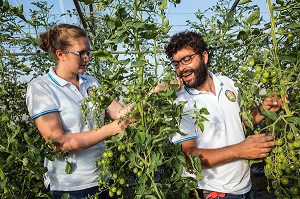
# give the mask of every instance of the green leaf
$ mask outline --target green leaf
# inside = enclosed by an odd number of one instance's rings
[[[146,139],[144,144],[147,145],[152,141],[152,136],[150,135],[149,134],[146,138]]]
[[[137,29],[141,28],[145,26],[145,23],[143,22],[137,21],[135,22],[129,27],[128,28],[134,27],[133,28]]]
[[[268,110],[263,110],[262,113],[263,115],[270,119],[274,121],[277,120],[278,116],[275,112],[272,112]]]
[[[167,6],[167,0],[162,0],[160,5],[159,6],[159,10],[164,10]]]
[[[300,125],[300,117],[296,116],[288,116],[290,117],[286,117],[286,121],[290,123],[294,123],[295,124]]]
[[[137,133],[134,137],[135,142],[138,143],[143,144],[145,142],[146,136],[145,132],[141,131]]]
[[[172,173],[172,176],[169,178],[173,181],[175,181],[180,178],[181,175],[183,171],[183,165],[180,163],[176,163],[178,164],[175,164],[174,163],[173,168],[175,168]]]
[[[107,24],[107,28],[111,30],[115,28],[115,23],[113,21],[109,20],[105,23]]]
[[[138,180],[137,180],[139,184],[141,184],[145,183],[148,179],[147,175],[145,173],[139,177],[138,176]]]
[[[0,186],[2,190],[7,186],[7,178],[3,178],[5,179],[0,179]]]
[[[246,126],[250,128],[251,129],[253,129],[254,128],[252,120],[252,115],[247,113],[246,111],[242,111],[241,114],[242,119]]]
[[[9,117],[7,115],[3,115],[2,117],[1,115],[1,122],[6,122],[10,121]]]
[[[94,51],[93,54],[95,57],[98,57],[102,60],[107,60],[112,57],[112,54],[106,51],[100,50],[98,51]]]
[[[260,11],[261,10],[257,9],[247,18],[246,23],[251,25],[255,25],[259,23],[260,15]]]
[[[157,38],[155,37],[159,34],[157,32],[153,31],[147,31],[145,32],[141,32],[140,35],[142,38],[148,39],[152,39]]]
[[[242,5],[253,1],[251,0],[244,0],[238,3],[240,4],[237,5]]]
[[[66,162],[65,170],[66,174],[70,174],[72,169],[71,163],[67,161]]]
[[[295,28],[299,28],[300,26],[300,24],[296,22],[292,22],[294,23],[291,23],[285,26],[287,28],[291,28],[291,29]]]
[[[180,163],[184,164],[186,161],[186,159],[184,155],[178,155],[177,158],[179,159]]]
[[[166,94],[167,98],[169,96],[172,96],[173,95],[175,91],[170,89],[168,90],[167,90],[165,94]]]
[[[284,56],[280,56],[280,59],[283,61],[287,61],[293,63],[295,63],[297,60],[297,58],[293,56],[283,55]]]
[[[200,114],[209,115],[210,114],[206,108],[204,107],[200,109]]]
[[[237,39],[246,40],[248,37],[247,33],[244,31],[240,31],[237,37]]]
[[[194,154],[191,158],[190,156],[190,160],[192,164],[192,169],[193,169],[196,176],[196,178],[197,180],[201,180],[203,178],[202,171],[201,160],[199,155],[198,154]]]
[[[27,22],[27,21],[23,13],[23,5],[21,5],[17,7],[16,11],[16,15],[20,17],[20,18],[26,22]]]
[[[71,199],[71,197],[69,193],[64,193],[61,198],[62,199]]]
[[[137,67],[144,66],[148,63],[144,60],[139,60],[132,62],[131,66],[133,67]]]

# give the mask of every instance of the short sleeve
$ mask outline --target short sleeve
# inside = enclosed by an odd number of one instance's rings
[[[37,81],[33,81],[28,84],[26,95],[26,103],[29,113],[29,114],[33,120],[43,115],[54,112],[58,112],[59,111],[57,106],[49,89],[47,89],[44,85]]]
[[[171,137],[171,141],[175,144],[181,143],[185,141],[192,140],[197,138],[195,124],[194,126],[194,121],[191,117],[190,115],[186,115],[182,117],[180,125],[180,128],[181,132],[185,135],[182,135],[178,133],[174,134],[172,138]]]

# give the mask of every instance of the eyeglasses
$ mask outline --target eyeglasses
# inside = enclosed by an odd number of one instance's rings
[[[66,50],[62,50],[62,52],[69,53],[76,55],[78,55],[79,56],[81,60],[85,60],[88,56],[90,59],[91,55],[90,52],[92,51],[90,50],[89,49],[86,53],[86,51],[77,52]]]
[[[174,65],[175,69],[178,69],[180,65],[181,62],[182,65],[186,65],[190,64],[195,56],[201,52],[197,52],[197,53],[190,55],[188,55],[182,58],[178,61],[176,61],[172,60],[172,64]]]

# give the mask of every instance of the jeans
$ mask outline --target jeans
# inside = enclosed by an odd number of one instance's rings
[[[216,197],[216,199],[254,199],[253,193],[250,189],[250,191],[246,193],[241,195],[237,195],[229,194],[227,193],[225,197]],[[205,199],[210,192],[206,192],[204,189],[203,194]]]
[[[90,188],[76,191],[49,191],[54,197],[54,199],[61,199],[63,195],[67,196],[68,193],[69,195],[70,196],[66,198],[73,199],[81,199],[86,197],[91,196],[97,193],[99,193],[98,195],[100,199],[112,199],[112,198],[108,196],[108,191],[107,191],[100,193],[99,192],[99,187],[94,187]]]

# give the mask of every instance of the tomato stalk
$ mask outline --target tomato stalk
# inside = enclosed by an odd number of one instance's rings
[[[271,35],[273,44],[274,54],[274,65],[279,67],[277,72],[279,77],[282,77],[282,73],[280,69],[280,64],[278,56],[278,44],[277,39],[275,33],[276,22],[274,17],[273,10],[273,6],[271,2],[271,0],[267,0],[268,8],[270,16],[271,32],[270,31]],[[292,113],[289,109],[287,102],[286,97],[284,92],[280,92],[281,100],[282,98],[283,104],[284,110],[285,110],[287,115],[292,115]],[[285,84],[281,82],[280,83],[280,89],[281,91],[285,91]]]
[[[141,60],[142,56],[141,55],[140,45],[139,47],[138,31],[136,30],[134,30],[134,43],[138,57],[138,58],[136,59]],[[137,74],[138,76],[138,86],[141,88],[143,84],[144,66],[145,65],[140,65],[139,68],[139,70]],[[138,107],[139,112],[141,116],[141,121],[143,126],[145,126],[145,123],[143,111],[143,106],[142,101],[139,101],[137,105]],[[137,0],[134,0],[133,5],[133,14],[134,22],[137,18],[138,6],[138,4]]]

